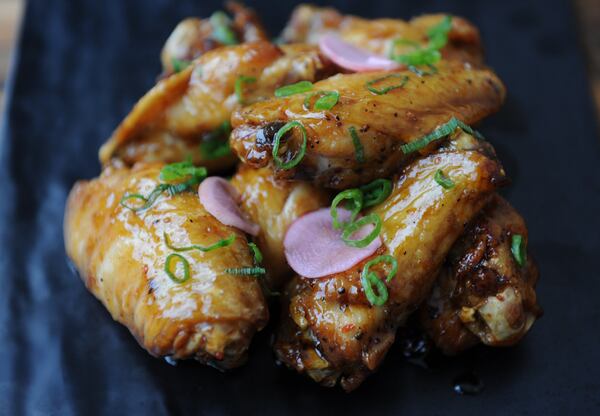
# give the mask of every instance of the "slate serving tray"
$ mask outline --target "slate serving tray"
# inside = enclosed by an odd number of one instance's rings
[[[106,310],[89,294],[66,262],[62,238],[62,220],[65,198],[75,180],[98,175],[97,149],[135,102],[152,85],[159,70],[158,56],[162,43],[179,19],[191,15],[205,16],[220,6],[217,1],[79,0],[29,0],[8,87],[8,101],[2,121],[0,161],[0,415],[241,414],[359,414],[363,415],[454,414],[597,414],[600,409],[600,275],[600,145],[570,4],[566,1],[427,1],[357,0],[328,2],[344,11],[365,16],[396,16],[406,18],[419,13],[444,11],[466,16],[480,27],[487,50],[487,61],[507,84],[509,95],[503,110],[480,127],[497,149],[514,184],[504,193],[529,222],[531,247],[542,269],[538,292],[545,315],[518,347],[499,350],[479,348],[427,371],[406,362],[397,346],[390,353],[382,369],[353,394],[322,388],[274,364],[267,332],[256,338],[247,366],[226,375],[194,363],[183,363],[175,367],[153,358],[141,350],[125,328],[113,322]],[[252,4],[275,34],[285,22],[293,4],[287,1],[260,1]],[[469,397],[454,394],[451,380],[466,369],[474,369],[486,385],[481,395]]]

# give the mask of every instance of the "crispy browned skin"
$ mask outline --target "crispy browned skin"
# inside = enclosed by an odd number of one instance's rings
[[[334,32],[346,41],[356,46],[386,56],[390,53],[393,40],[400,39],[415,41],[423,46],[427,44],[427,30],[441,21],[444,15],[440,14],[425,15],[414,18],[407,22],[399,19],[366,19],[359,17],[341,14],[333,8],[326,8],[309,5],[299,5],[293,12],[290,19],[283,32],[281,37],[284,42],[317,44],[322,35]],[[475,26],[465,19],[457,16],[452,16],[452,28],[448,34],[448,44],[441,50],[443,58],[468,62],[479,65],[484,57],[479,32]],[[395,53],[401,54],[410,51],[412,47],[405,45],[397,45]]]
[[[308,375],[316,381],[327,386],[334,386],[338,380],[344,389],[352,390],[379,366],[394,340],[396,330],[427,296],[443,261],[450,247],[464,230],[464,226],[480,211],[505,176],[499,163],[476,150],[460,150],[454,145],[410,164],[394,182],[393,192],[386,201],[371,211],[379,215],[383,222],[381,236],[384,244],[376,254],[391,254],[398,262],[398,274],[388,283],[389,299],[383,307],[371,306],[364,294],[360,279],[362,268],[368,259],[346,272],[319,279],[295,278],[288,287],[283,312],[283,318],[275,346],[279,359],[289,366]],[[453,188],[446,190],[435,182],[434,175],[440,168],[456,182]],[[374,268],[382,278],[389,271],[388,264]],[[474,140],[459,138],[456,143],[471,145]]]
[[[203,55],[184,70],[160,81],[141,99],[100,150],[100,160],[105,165],[116,157],[130,166],[139,161],[154,161],[171,162],[180,161],[191,155],[195,164],[201,164],[213,170],[222,169],[235,163],[235,158],[231,155],[214,160],[207,160],[199,150],[200,143],[226,122],[228,122],[232,111],[242,106],[235,93],[235,84],[239,76],[254,77],[256,82],[242,84],[242,99],[244,104],[251,103],[271,97],[275,89],[283,85],[303,80],[315,81],[329,74],[332,68],[330,64],[324,61],[314,46],[288,45],[281,48],[268,42],[256,42],[212,50]],[[216,138],[226,142],[227,135]]]
[[[192,61],[208,51],[224,46],[213,36],[214,28],[210,20],[191,17],[183,20],[177,25],[167,40],[161,52],[161,59],[164,74],[168,75],[174,72],[173,61]],[[227,8],[232,14],[231,28],[240,43],[260,41],[268,41],[269,37],[260,20],[253,10],[235,2],[227,2]]]
[[[127,193],[149,194],[158,181],[161,164],[136,165],[133,169],[108,167],[99,179],[78,182],[70,193],[65,214],[64,231],[66,249],[87,287],[106,307],[114,319],[126,326],[145,349],[154,356],[168,356],[175,359],[194,358],[204,363],[223,369],[235,367],[243,362],[253,334],[264,327],[268,318],[268,311],[258,280],[254,277],[235,276],[225,272],[226,268],[252,266],[252,256],[244,234],[236,229],[223,225],[204,210],[195,192],[182,193],[171,197],[163,194],[150,209],[136,213],[120,205],[121,197]],[[165,245],[164,232],[168,235],[176,248],[193,244],[207,246],[231,235],[237,237],[232,245],[204,253],[197,250],[180,253],[189,261],[191,278],[183,283],[174,283],[164,271],[166,256],[174,252]]]
[[[455,354],[480,342],[492,346],[504,346],[516,344],[527,332],[537,317],[541,316],[541,310],[536,302],[535,284],[538,278],[538,268],[529,254],[525,266],[519,266],[511,252],[511,235],[520,234],[527,241],[527,229],[523,219],[501,196],[495,195],[493,199],[478,217],[471,223],[463,237],[454,245],[428,299],[421,307],[419,313],[421,323],[437,346],[446,354]]]
[[[266,280],[269,288],[273,290],[279,290],[283,284],[287,283],[293,274],[285,259],[283,244],[285,233],[292,222],[304,214],[326,206],[329,202],[329,196],[327,192],[306,182],[277,181],[273,177],[272,171],[268,168],[254,169],[242,165],[237,173],[232,177],[231,184],[237,189],[241,196],[242,208],[249,216],[252,221],[260,225],[260,232],[255,241],[265,257],[263,263],[267,271]]]
[[[282,98],[275,98],[239,109],[232,116],[233,131],[230,140],[232,148],[243,161],[254,167],[273,166],[277,178],[311,179],[318,185],[331,188],[342,189],[370,182],[374,179],[390,176],[415,155],[404,155],[400,147],[433,131],[436,127],[455,116],[469,125],[498,110],[505,97],[504,85],[491,70],[476,69],[464,64],[455,62],[441,62],[435,75],[420,77],[407,70],[394,73],[399,76],[408,76],[409,80],[404,87],[391,90],[387,94],[377,95],[369,91],[364,84],[390,74],[381,72],[373,73],[339,74],[315,84],[314,90],[339,91],[339,102],[330,110],[317,111],[304,107],[305,93]],[[273,139],[278,129],[285,123],[292,120],[299,121],[306,128],[308,145],[301,163],[292,169],[284,170],[275,166],[272,160]],[[284,138],[285,144],[280,151],[280,157],[285,160],[294,157],[302,142],[300,130],[296,128]],[[356,149],[349,130],[350,126],[355,128],[364,151],[364,162],[357,160]],[[399,83],[399,78],[388,78],[376,87],[381,88]],[[421,150],[420,154],[427,154],[440,145],[440,140]]]

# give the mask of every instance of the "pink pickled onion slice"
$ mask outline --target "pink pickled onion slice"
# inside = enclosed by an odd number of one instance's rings
[[[336,35],[330,34],[321,37],[319,44],[320,49],[322,53],[339,66],[346,69],[358,72],[374,71],[381,70],[393,70],[403,68],[401,64],[383,57],[358,48],[344,41]]]
[[[260,230],[259,226],[245,219],[237,203],[239,199],[239,195],[233,186],[225,179],[218,177],[207,177],[200,185],[198,191],[200,201],[207,211],[223,224],[237,228],[256,237]]]
[[[332,229],[332,219],[329,208],[324,208],[305,215],[296,220],[288,229],[284,239],[284,245],[285,255],[288,263],[295,272],[304,277],[311,278],[317,278],[345,271],[371,255],[382,245],[379,235],[369,245],[363,248],[356,248],[346,245],[341,237],[343,231]],[[369,224],[362,228],[351,237],[355,239],[359,239],[364,237],[373,230],[373,225]],[[351,215],[350,211],[338,208],[338,216],[341,222],[349,220]]]

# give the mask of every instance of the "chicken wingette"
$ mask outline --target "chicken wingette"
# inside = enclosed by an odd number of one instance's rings
[[[152,355],[177,359],[193,358],[220,369],[228,369],[242,364],[254,333],[265,327],[268,317],[267,306],[257,277],[233,275],[227,269],[253,266],[253,258],[244,233],[219,222],[205,210],[193,189],[171,195],[167,190],[159,194],[153,205],[141,210],[134,211],[142,201],[141,196],[152,202],[149,196],[159,183],[159,173],[163,164],[137,164],[132,168],[109,166],[98,179],[78,182],[71,191],[67,204],[64,225],[66,250],[80,274],[86,286],[104,305],[115,319],[127,327],[141,345]],[[208,247],[220,241],[230,241],[227,245],[204,252],[200,250],[178,251],[183,247],[194,245]]]
[[[481,342],[490,346],[505,346],[515,344],[524,336],[542,312],[536,302],[535,286],[538,278],[538,270],[533,259],[526,249],[528,234],[524,219],[501,197],[496,194],[492,200],[469,226],[466,232],[453,246],[428,299],[420,308],[419,315],[421,324],[436,345],[446,354],[455,354]]]
[[[275,291],[279,290],[283,284],[287,283],[293,274],[285,259],[283,241],[288,227],[297,219],[307,213],[329,205],[329,196],[327,192],[306,182],[277,181],[273,176],[273,172],[269,168],[253,169],[243,165],[231,179],[231,184],[239,191],[241,202],[241,207],[251,220],[260,226],[260,233],[255,237],[255,242],[261,250],[264,256],[263,264],[267,272],[266,281],[268,288]]]
[[[407,21],[386,18],[370,20],[355,16],[344,16],[334,9],[309,5],[299,5],[293,12],[290,19],[283,32],[281,38],[283,42],[316,44],[324,34],[335,33],[345,41],[353,45],[387,57],[390,53],[401,54],[411,52],[416,46],[425,47],[428,41],[428,30],[440,23],[445,16],[441,14],[420,16]],[[441,51],[443,59],[456,60],[478,65],[482,62],[483,52],[479,32],[476,27],[465,19],[457,16],[452,16],[450,29],[448,33],[448,42]]]
[[[325,386],[333,386],[339,381],[344,390],[352,390],[379,366],[394,341],[396,330],[428,295],[444,259],[455,240],[463,233],[465,225],[474,218],[504,181],[504,171],[484,144],[480,144],[469,135],[459,133],[457,138],[436,153],[417,160],[407,166],[394,181],[392,194],[380,205],[364,214],[376,213],[382,220],[381,237],[384,243],[375,255],[390,254],[397,262],[397,274],[386,284],[390,299],[382,306],[372,306],[365,293],[361,280],[362,269],[372,257],[344,272],[317,279],[309,279],[298,276],[288,285],[283,308],[283,318],[275,344],[276,354],[281,361]],[[441,171],[453,181],[453,187],[447,189],[436,182],[436,172]],[[388,263],[380,263],[373,268],[382,280],[391,271]]]
[[[179,162],[190,156],[195,164],[200,164],[211,170],[220,170],[234,165],[235,159],[227,149],[230,113],[246,104],[272,97],[275,89],[283,85],[303,80],[314,81],[322,78],[329,74],[333,67],[319,55],[317,47],[304,45],[288,45],[280,47],[268,42],[255,42],[210,50],[181,71],[158,82],[135,106],[100,150],[100,160],[104,166],[116,157],[128,165],[141,161]]]
[[[323,187],[343,189],[367,183],[374,179],[390,176],[419,153],[423,155],[435,149],[442,141],[436,140],[417,151],[407,151],[403,145],[413,142],[454,117],[468,124],[475,123],[499,109],[505,97],[504,85],[491,70],[475,69],[463,63],[444,61],[439,64],[437,73],[429,76],[419,76],[408,70],[398,72],[339,74],[314,84],[313,92],[266,100],[237,110],[232,116],[231,146],[243,162],[255,167],[272,166],[277,178],[310,180]],[[339,94],[339,98],[330,109],[315,110],[316,90]]]

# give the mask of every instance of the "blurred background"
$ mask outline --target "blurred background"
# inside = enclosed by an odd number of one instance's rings
[[[580,45],[573,46],[583,48],[586,58],[590,89],[595,98],[598,120],[600,120],[600,0],[571,0],[578,27],[580,38]],[[0,118],[4,106],[6,82],[10,65],[11,56],[16,40],[26,1],[22,0],[0,0]],[[310,1],[291,0],[290,4]],[[251,6],[252,1],[245,1]]]

